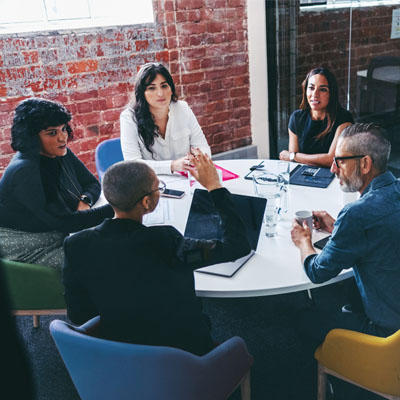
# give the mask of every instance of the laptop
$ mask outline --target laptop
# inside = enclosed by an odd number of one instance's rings
[[[226,277],[232,277],[255,253],[257,247],[263,220],[267,200],[264,198],[235,194],[231,194],[232,200],[238,214],[241,218],[245,226],[247,235],[252,251],[247,255],[237,260],[230,262],[215,264],[197,269],[196,272],[211,274]],[[207,190],[195,189],[185,230],[184,236],[199,239],[222,239],[222,226],[220,217]]]

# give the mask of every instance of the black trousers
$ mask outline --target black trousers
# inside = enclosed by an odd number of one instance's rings
[[[387,337],[394,333],[397,330],[388,329],[374,324],[364,313],[358,312],[349,312],[335,311],[319,310],[315,308],[311,308],[310,310],[304,311],[299,318],[300,320],[299,328],[301,335],[309,344],[314,351],[324,340],[330,330],[338,328],[351,330],[368,334],[381,337]]]
[[[380,337],[388,337],[397,330],[388,329],[380,326],[371,321],[366,315],[358,289],[353,278],[347,285],[346,304],[346,311],[343,311],[343,306],[336,309],[332,308],[324,309],[319,308],[317,304],[303,311],[299,316],[298,325],[300,334],[314,351],[324,340],[329,331],[336,328],[352,330]]]

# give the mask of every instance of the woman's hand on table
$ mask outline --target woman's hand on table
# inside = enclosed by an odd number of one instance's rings
[[[171,164],[171,172],[186,171],[190,170],[189,169],[190,164],[189,155],[187,155],[183,157],[172,161]]]
[[[290,152],[288,150],[285,150],[281,151],[279,155],[279,159],[285,161],[290,161]]]

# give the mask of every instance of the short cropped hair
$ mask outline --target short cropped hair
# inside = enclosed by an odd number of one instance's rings
[[[371,157],[373,161],[376,170],[381,173],[386,172],[387,163],[390,156],[391,146],[390,142],[387,137],[385,131],[380,127],[372,123],[356,123],[345,128],[340,135],[340,140],[346,140],[346,149],[354,155],[367,155]]]
[[[102,182],[104,195],[107,200],[112,207],[119,211],[127,212],[133,209],[139,200],[146,194],[152,191],[153,181],[152,177],[154,172],[148,165],[140,161],[131,161],[122,161],[115,164],[108,168],[104,175]]]
[[[39,98],[30,98],[23,101],[16,107],[11,130],[11,146],[15,151],[19,151],[23,153],[40,153],[40,147],[39,132],[51,126],[57,126],[65,124],[69,139],[73,139],[72,129],[68,123],[71,119],[71,114],[68,109],[59,103]]]

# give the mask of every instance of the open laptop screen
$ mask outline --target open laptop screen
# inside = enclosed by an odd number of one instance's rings
[[[222,231],[221,220],[218,214],[208,191],[200,189],[195,189],[185,231],[184,236],[199,239],[222,239]],[[246,228],[247,236],[252,249],[256,251],[266,205],[266,199],[250,196],[231,194],[234,205],[238,214],[241,218]]]

